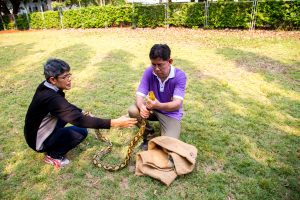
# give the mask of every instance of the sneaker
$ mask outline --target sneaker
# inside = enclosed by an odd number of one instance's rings
[[[63,157],[59,158],[60,159],[55,159],[48,155],[45,155],[44,162],[45,162],[52,165],[57,168],[59,169],[60,168],[66,166],[70,162],[67,158]]]
[[[144,151],[147,151],[148,149],[148,140],[146,140],[144,139],[140,146],[140,149]]]

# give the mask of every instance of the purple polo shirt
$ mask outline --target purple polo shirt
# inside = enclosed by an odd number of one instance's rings
[[[173,98],[177,98],[183,100],[184,98],[186,83],[186,76],[184,72],[179,69],[172,66],[171,67],[170,73],[166,80],[162,82],[153,71],[152,65],[145,70],[141,80],[136,94],[140,96],[146,97],[149,91],[153,91],[158,101],[164,103],[171,102]],[[157,110],[161,113],[165,115],[176,119],[180,121],[183,115],[182,110],[182,105],[181,103],[179,110],[169,112],[167,111]]]

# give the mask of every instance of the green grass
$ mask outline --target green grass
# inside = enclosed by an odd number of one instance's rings
[[[300,199],[300,50],[300,32],[236,31],[212,31],[180,29],[113,29],[89,30],[39,31],[0,34],[0,161],[0,199],[213,199],[258,199]],[[178,178],[168,187],[149,177],[140,177],[134,176],[135,159],[131,159],[130,166],[119,172],[111,173],[94,167],[91,161],[93,154],[105,145],[96,140],[92,130],[84,143],[70,152],[68,156],[72,161],[69,166],[59,171],[42,162],[43,155],[35,153],[27,146],[23,137],[24,118],[29,104],[37,86],[43,79],[42,64],[50,57],[57,57],[65,60],[72,66],[73,80],[73,87],[66,95],[70,102],[103,118],[115,118],[127,113],[127,108],[134,102],[135,92],[144,69],[149,64],[148,53],[153,43],[167,43],[171,47],[174,64],[186,72],[188,80],[182,124],[181,140],[198,147],[197,165],[192,173]],[[114,163],[123,157],[130,138],[137,132],[137,128],[104,131],[114,144],[114,152],[106,158],[107,162]]]

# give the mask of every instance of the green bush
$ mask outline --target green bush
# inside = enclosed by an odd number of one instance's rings
[[[288,29],[299,28],[300,26],[300,1],[288,1],[286,2],[282,1],[278,1],[272,2],[266,1],[268,2],[260,2],[259,1],[257,10],[258,10],[256,23],[256,27],[260,27],[276,29]]]
[[[132,7],[130,6],[124,6],[120,7],[116,7],[115,11],[114,12],[114,25],[117,26],[130,26],[132,22]]]
[[[31,13],[29,16],[30,24],[30,28],[35,29],[49,29],[56,28],[56,29],[60,28],[60,20],[58,11],[47,11],[43,13],[37,12]]]
[[[43,18],[42,13],[38,12],[34,12],[29,14],[30,28],[33,29],[41,29],[45,28],[44,26],[44,22]]]
[[[208,27],[212,28],[249,28],[251,20],[252,2],[217,2],[215,3],[211,3],[209,7]]]
[[[44,28],[49,29],[58,29],[62,27],[60,27],[60,23],[59,12],[57,11],[46,11],[48,12],[44,12],[44,20],[45,18],[44,24]]]
[[[164,26],[165,24],[165,6],[163,5],[153,5],[143,6],[139,5],[134,7],[134,22],[137,27],[142,27],[140,28],[149,27],[154,28],[160,26]]]
[[[63,28],[81,28],[81,13],[79,9],[75,9],[73,10],[68,10],[63,12],[62,14],[62,18]]]
[[[24,30],[29,29],[29,25],[25,14],[23,15],[14,15],[15,21],[13,20],[12,15],[8,16],[2,16],[2,18],[4,22],[4,24],[3,25],[0,19],[0,30],[4,30],[4,25],[5,27],[5,29],[10,30],[10,29],[14,29],[16,28],[20,30]],[[16,21],[16,25],[15,23]]]
[[[112,21],[109,14],[112,8],[110,6],[102,7],[96,6],[98,7],[89,7],[81,9],[79,9],[79,14],[81,17],[81,28],[101,28],[109,26],[111,26],[112,22]]]
[[[13,21],[10,21],[7,25],[6,27],[8,31],[9,30],[15,29],[15,25]]]
[[[2,16],[3,24],[1,20],[0,22],[0,30],[8,29],[8,24],[10,21],[8,16]]]
[[[68,10],[62,12],[62,18],[63,28],[99,28],[117,26],[128,26],[132,25],[138,27],[149,27],[153,28],[166,25],[166,23],[172,26],[193,28],[200,27],[204,27],[205,23],[205,3],[170,3],[168,9],[168,19],[165,18],[165,4],[153,5],[145,5],[135,4],[133,9],[132,5],[116,6],[91,6],[78,9]],[[296,29],[300,27],[300,1],[259,1],[257,6],[256,25],[257,28],[287,29]],[[208,27],[213,28],[249,28],[251,23],[252,7],[252,2],[245,1],[239,2],[220,1],[218,2],[210,2],[208,9]],[[40,29],[61,28],[59,11],[48,11],[43,13],[36,12],[29,14],[30,28],[35,29]],[[29,28],[26,16],[22,15],[15,16],[16,22],[17,29],[27,29]],[[6,29],[14,29],[15,25],[12,19],[7,16],[2,16]],[[4,28],[1,22],[0,30]]]
[[[23,15],[17,15],[15,16],[16,24],[17,29],[21,30],[25,30],[29,29],[29,26],[28,21],[25,14]]]
[[[141,28],[148,27],[154,28],[160,26],[164,26],[165,24],[165,6],[163,5],[154,5],[142,6],[138,5],[140,6],[135,6],[134,11],[134,22],[136,26]]]
[[[205,12],[204,3],[184,3],[186,4],[179,3],[181,4],[178,3],[174,4],[170,4],[169,9],[169,19],[168,21],[170,25],[175,26],[180,26],[189,27],[191,28],[197,26],[204,26],[205,14]]]
[[[52,9],[55,11],[59,10],[61,8],[66,7],[66,3],[64,2],[60,2],[52,1],[51,4]]]
[[[81,8],[83,9],[70,10],[63,12],[63,22],[64,28],[101,28],[106,27],[123,25],[127,25],[131,24],[132,15],[132,11],[131,7],[125,6],[105,6],[101,7],[97,6],[90,6],[92,7]]]

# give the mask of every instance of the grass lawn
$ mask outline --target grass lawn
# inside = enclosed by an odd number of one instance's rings
[[[220,31],[180,29],[126,29],[113,28],[96,30],[58,30],[5,33],[0,33],[0,199],[209,199],[235,200],[258,199],[300,199],[300,32],[244,31]],[[24,117],[37,85],[43,80],[42,64],[50,57],[62,58],[72,66],[73,80],[73,88],[65,94],[70,102],[102,118],[115,118],[127,113],[127,108],[134,102],[135,92],[144,69],[149,65],[148,53],[153,43],[167,43],[171,47],[175,65],[186,72],[188,79],[182,124],[181,140],[197,147],[198,151],[197,163],[193,173],[179,177],[168,187],[149,177],[134,177],[135,159],[132,159],[129,166],[123,170],[115,173],[107,172],[95,167],[91,161],[93,154],[105,145],[96,139],[92,130],[84,143],[70,152],[68,156],[72,164],[59,171],[42,162],[43,155],[36,153],[26,145],[23,135]],[[113,141],[115,151],[104,160],[110,163],[118,162],[125,154],[129,140],[137,132],[137,128],[102,131]],[[156,131],[159,125],[155,124]]]

